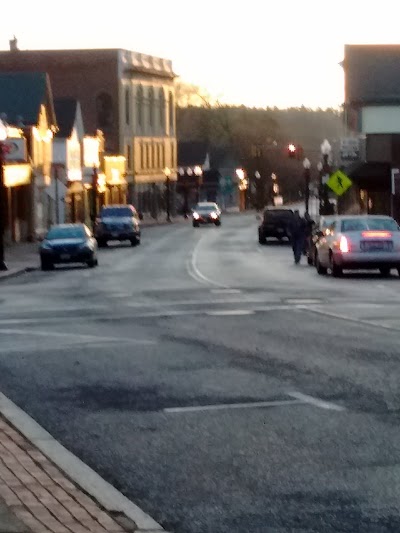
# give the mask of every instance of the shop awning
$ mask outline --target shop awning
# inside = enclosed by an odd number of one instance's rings
[[[348,175],[355,185],[362,189],[378,191],[381,190],[383,191],[390,190],[391,186],[391,167],[390,163],[378,162],[355,162],[343,171]]]

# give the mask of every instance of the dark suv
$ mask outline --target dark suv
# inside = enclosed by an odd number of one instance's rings
[[[289,238],[288,227],[294,216],[294,210],[282,208],[267,208],[264,212],[263,219],[258,229],[259,244],[267,244],[267,237],[273,237],[281,241],[285,238]]]
[[[110,205],[102,207],[99,217],[96,222],[94,233],[100,248],[106,246],[108,241],[116,240],[120,242],[130,240],[132,247],[140,244],[141,233],[140,232],[140,218],[135,208],[131,205]]]

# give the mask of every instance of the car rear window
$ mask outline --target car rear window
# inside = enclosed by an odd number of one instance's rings
[[[289,210],[272,210],[268,211],[265,211],[264,216],[264,218],[289,218],[293,217],[293,211]]]
[[[111,208],[104,208],[101,212],[101,217],[129,217],[133,216],[132,210],[131,209],[127,207],[123,207],[119,208],[115,207],[114,208],[110,207]]]
[[[341,227],[342,232],[360,231],[367,230],[380,230],[399,231],[398,225],[393,219],[383,218],[372,218],[368,219],[347,219],[342,220]]]

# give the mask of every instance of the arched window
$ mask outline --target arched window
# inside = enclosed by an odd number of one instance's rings
[[[170,135],[174,135],[175,121],[175,114],[174,101],[173,94],[171,91],[169,94],[169,121],[170,131]]]
[[[148,94],[149,112],[149,125],[151,129],[154,127],[154,91],[152,87],[150,87],[149,90]]]
[[[160,91],[159,95],[160,105],[160,124],[162,131],[165,131],[165,109],[166,105],[165,98],[165,94],[163,88],[161,88]]]
[[[129,87],[126,87],[125,90],[125,116],[126,124],[129,125],[130,123],[130,91]]]
[[[137,122],[139,127],[142,127],[143,123],[143,88],[140,84],[137,90],[136,98],[137,114]]]
[[[113,104],[111,95],[105,92],[99,93],[96,98],[96,117],[97,129],[107,131],[112,127],[113,121]]]

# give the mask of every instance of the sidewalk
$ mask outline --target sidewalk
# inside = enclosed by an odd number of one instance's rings
[[[76,486],[34,446],[18,432],[0,414],[0,533],[119,533],[137,531],[135,524],[124,517],[125,524],[117,522],[118,518],[113,519],[100,505]]]
[[[0,280],[6,278],[17,275],[30,270],[39,268],[38,243],[19,243],[5,247],[5,260],[8,270],[4,272],[0,271]]]

